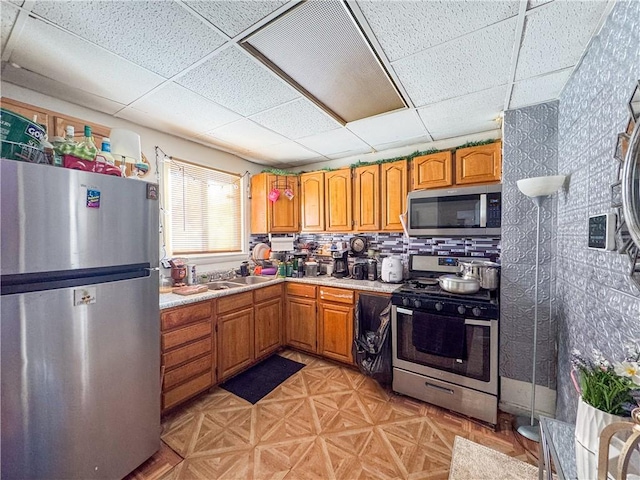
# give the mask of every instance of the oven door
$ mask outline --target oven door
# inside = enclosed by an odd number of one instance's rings
[[[491,394],[498,395],[498,320],[481,320],[473,318],[465,319],[466,332],[466,359],[456,359],[420,352],[413,344],[412,338],[413,330],[413,311],[405,308],[394,306],[392,313],[392,341],[393,363],[394,367]]]

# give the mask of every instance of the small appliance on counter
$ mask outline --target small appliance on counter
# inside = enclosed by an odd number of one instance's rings
[[[348,266],[348,249],[339,249],[333,250],[333,248],[331,252],[333,260],[333,269],[332,276],[338,278],[343,278],[349,275]]]
[[[389,256],[391,257],[386,257],[382,260],[381,281],[388,283],[398,283],[402,282],[403,278],[403,266],[400,257],[396,256]]]
[[[357,280],[365,280],[367,277],[367,264],[363,262],[358,262],[354,264],[352,277]]]
[[[377,267],[378,263],[376,259],[372,258],[368,258],[370,259],[367,259],[367,275],[366,279],[370,281],[374,281],[378,279],[378,274]]]
[[[180,287],[185,286],[185,279],[187,275],[187,267],[185,259],[181,258],[176,258],[169,260],[171,267],[171,277],[174,282],[174,287]]]

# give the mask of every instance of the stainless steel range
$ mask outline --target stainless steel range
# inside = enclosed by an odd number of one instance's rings
[[[497,293],[482,289],[474,294],[465,295],[448,293],[438,286],[437,277],[443,274],[457,272],[460,258],[419,255],[411,255],[409,268],[410,280],[392,293],[392,341],[393,363],[393,390],[400,393],[461,413],[495,426],[497,422],[498,390],[498,329],[499,309]]]

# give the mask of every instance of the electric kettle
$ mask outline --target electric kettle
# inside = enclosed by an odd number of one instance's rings
[[[389,283],[398,283],[402,282],[403,278],[403,267],[402,262],[400,258],[396,256],[389,256],[391,257],[386,257],[382,260],[381,275],[381,281]]]

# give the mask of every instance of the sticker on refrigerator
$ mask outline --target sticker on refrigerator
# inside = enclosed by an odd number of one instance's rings
[[[88,188],[87,191],[87,195],[86,206],[89,208],[99,208],[100,206],[100,197],[101,195],[99,190]]]
[[[74,292],[74,306],[94,304],[96,303],[96,287],[83,287],[85,288],[75,289]]]

